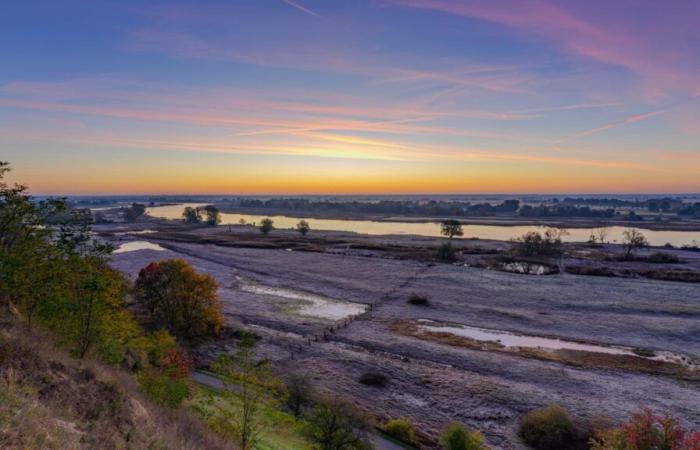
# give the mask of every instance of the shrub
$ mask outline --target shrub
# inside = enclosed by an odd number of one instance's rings
[[[448,242],[439,246],[436,251],[436,258],[440,261],[448,262],[452,262],[457,259],[456,255],[456,251],[454,247]]]
[[[367,386],[384,387],[388,385],[389,381],[387,376],[381,373],[373,372],[368,372],[361,375],[359,379],[359,382]]]
[[[399,419],[394,419],[387,422],[384,427],[384,431],[390,436],[398,440],[408,444],[413,444],[415,441],[415,437],[416,431],[414,426],[410,420],[406,418],[397,418]]]
[[[562,238],[568,234],[565,230],[554,228],[549,228],[544,233],[534,232],[529,232],[514,240],[515,246],[514,250],[517,255],[528,257],[557,257],[562,255]]]
[[[471,432],[464,424],[458,422],[454,422],[447,425],[443,430],[441,434],[440,441],[441,448],[444,450],[486,450],[489,448],[485,445],[483,435],[478,431]]]
[[[409,297],[407,302],[412,305],[425,306],[429,305],[429,298],[428,296],[424,294],[412,293]]]
[[[149,369],[139,374],[138,381],[141,388],[149,397],[157,403],[170,408],[176,408],[180,406],[185,399],[189,397],[190,393],[190,387],[188,381],[185,379],[172,378],[163,373],[159,373],[153,369]]]
[[[190,384],[189,380],[190,372],[189,362],[185,353],[181,350],[173,346],[166,350],[163,346],[159,346],[151,356],[157,356],[159,352],[163,352],[153,366],[141,372],[138,377],[138,381],[141,388],[148,396],[158,403],[171,408],[177,408],[190,394]],[[164,345],[168,345],[167,339],[161,334],[159,337]]]
[[[666,264],[680,263],[680,258],[674,254],[659,252],[657,252],[650,255],[646,258],[646,261],[651,263]]]
[[[653,414],[650,410],[645,409],[634,414],[628,422],[620,426],[598,431],[591,441],[591,450],[653,450],[662,449],[685,450],[700,450],[700,432],[689,432],[682,427],[675,418],[669,415],[662,416]]]
[[[575,428],[571,419],[565,410],[557,405],[551,405],[544,408],[531,411],[523,416],[520,421],[518,433],[522,440],[529,446],[538,450],[561,450],[571,447],[575,437]]]

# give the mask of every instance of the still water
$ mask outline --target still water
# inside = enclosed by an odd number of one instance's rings
[[[440,237],[440,224],[435,222],[418,223],[414,222],[383,222],[367,220],[341,220],[304,218],[309,224],[312,230],[337,231],[346,231],[372,235],[414,235],[434,237]],[[532,231],[541,231],[545,228],[538,226],[478,225],[463,225],[464,238],[476,238],[506,241]],[[660,246],[669,243],[675,246],[690,245],[700,243],[700,232],[694,231],[658,231],[637,229],[646,236],[652,246]],[[284,229],[293,228],[303,218],[286,216],[272,216],[226,213],[221,213],[221,225],[238,224],[243,220],[248,224],[259,224],[263,218],[270,217],[274,222],[275,228]],[[184,206],[203,206],[199,204],[177,204],[148,208],[148,214],[154,217],[160,217],[170,219],[181,219]],[[586,228],[566,228],[569,233],[563,240],[570,242],[586,242],[593,230]],[[630,228],[622,227],[608,227],[607,242],[621,242],[623,238],[622,232]]]

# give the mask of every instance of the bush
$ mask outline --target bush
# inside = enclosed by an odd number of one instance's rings
[[[428,296],[424,294],[412,293],[409,297],[407,302],[412,305],[427,306],[429,303],[429,298]]]
[[[454,247],[448,242],[441,245],[437,248],[436,253],[436,257],[439,261],[448,262],[453,262],[457,259],[456,255],[456,251]]]
[[[538,450],[561,450],[571,447],[575,439],[575,428],[571,419],[565,410],[557,405],[551,405],[544,408],[532,411],[523,416],[520,421],[518,433],[522,440],[529,446]]]
[[[359,379],[359,382],[367,386],[384,387],[388,385],[389,381],[387,376],[381,373],[373,372],[368,372],[361,375]]]
[[[657,252],[650,255],[646,258],[646,261],[651,263],[666,264],[680,263],[680,258],[674,254],[659,252]]]
[[[662,449],[685,450],[700,450],[700,432],[689,432],[682,427],[675,418],[669,415],[662,416],[653,414],[650,410],[646,409],[634,414],[628,422],[620,426],[598,431],[591,441],[591,450],[653,450]]]
[[[159,404],[172,408],[177,408],[190,394],[190,367],[185,353],[176,347],[164,348],[169,345],[167,338],[162,334],[157,337],[161,342],[153,346],[154,353],[150,353],[149,357],[158,358],[151,367],[141,372],[138,376],[138,381],[141,388],[149,397]]]
[[[544,233],[534,232],[529,232],[514,240],[515,246],[514,250],[517,255],[527,257],[557,257],[562,255],[562,238],[568,234],[565,230],[554,228],[549,228]]]
[[[483,435],[477,431],[471,432],[464,424],[457,422],[453,422],[445,427],[441,433],[440,442],[441,448],[444,450],[488,450],[488,447],[484,443]]]
[[[138,381],[141,388],[151,399],[157,403],[170,408],[176,408],[180,406],[185,399],[189,397],[190,393],[190,387],[187,379],[174,379],[165,374],[150,369],[139,374]]]
[[[414,426],[410,420],[406,418],[400,418],[398,419],[394,419],[387,422],[384,427],[384,431],[390,436],[398,440],[408,444],[413,444],[415,441],[415,437],[416,431]]]

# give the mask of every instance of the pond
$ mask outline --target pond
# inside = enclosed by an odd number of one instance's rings
[[[227,213],[221,213],[221,225],[233,225],[241,223],[241,219],[248,224],[258,224],[266,217],[273,219],[275,228],[286,229],[294,228],[300,220],[307,220],[312,230],[337,231],[345,231],[371,235],[413,235],[433,237],[441,236],[439,222],[391,222],[364,220],[318,219],[285,216],[273,216]],[[506,225],[463,225],[464,238],[475,238],[506,241],[532,231],[543,231],[546,227],[523,225],[512,226]],[[647,237],[651,245],[660,246],[670,243],[675,246],[689,245],[700,242],[700,232],[682,231],[660,231],[637,229]],[[187,206],[202,206],[202,204],[177,204],[148,208],[148,215],[169,219],[181,219],[183,210]],[[567,228],[569,235],[563,238],[568,242],[586,242],[593,230],[589,228]],[[628,227],[608,227],[608,242],[622,242],[624,232]]]

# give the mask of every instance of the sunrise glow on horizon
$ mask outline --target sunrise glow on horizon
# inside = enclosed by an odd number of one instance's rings
[[[206,1],[29,1],[3,5],[0,21],[0,159],[14,166],[10,179],[28,184],[34,194],[283,194],[552,193],[700,193],[700,2],[532,0],[374,0],[352,1],[294,0]]]

